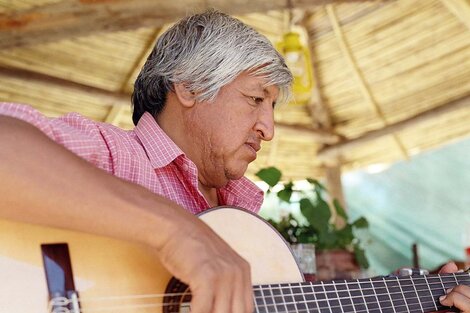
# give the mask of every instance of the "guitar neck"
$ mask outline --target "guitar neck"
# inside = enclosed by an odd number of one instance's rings
[[[439,302],[439,297],[445,294],[446,290],[460,284],[470,285],[470,273],[456,273],[455,274],[425,275],[402,277],[376,277],[368,279],[346,280],[340,280],[325,282],[309,282],[282,284],[259,285],[254,287],[256,313],[279,312],[304,312],[355,313],[414,313],[419,312],[423,313],[444,310],[450,311],[448,307],[442,306]]]

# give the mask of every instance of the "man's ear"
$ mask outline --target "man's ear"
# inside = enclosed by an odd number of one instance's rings
[[[180,103],[184,106],[188,108],[193,107],[196,102],[196,97],[195,93],[191,92],[184,83],[175,83],[174,86],[175,93]]]

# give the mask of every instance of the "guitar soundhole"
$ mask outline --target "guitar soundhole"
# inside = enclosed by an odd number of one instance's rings
[[[191,300],[190,290],[188,286],[177,279],[173,277],[169,282],[166,288],[165,292],[165,296],[163,300],[164,305],[163,308],[163,313],[183,313],[190,312],[189,304]]]

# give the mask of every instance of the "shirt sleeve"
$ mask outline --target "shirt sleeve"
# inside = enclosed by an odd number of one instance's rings
[[[70,113],[58,118],[48,118],[41,113],[30,106],[11,103],[0,103],[0,115],[10,116],[24,121],[36,127],[46,135],[57,143],[98,167],[109,172],[112,172],[112,158],[106,141],[101,132],[100,123],[88,119],[76,113]]]

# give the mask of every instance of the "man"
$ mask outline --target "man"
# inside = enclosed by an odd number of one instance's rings
[[[262,141],[270,141],[274,135],[273,109],[277,100],[287,98],[292,77],[282,58],[265,38],[236,19],[215,11],[209,11],[182,20],[161,36],[135,83],[133,120],[136,126],[132,132],[126,132],[111,126],[93,122],[75,114],[56,119],[48,119],[28,107],[6,104],[0,105],[0,146],[5,148],[0,149],[0,217],[78,230],[140,242],[155,248],[161,261],[172,274],[189,284],[193,294],[192,313],[223,312],[253,312],[253,303],[249,265],[193,214],[214,206],[226,204],[239,206],[257,212],[262,201],[262,192],[253,184],[243,177],[249,163],[255,159]]]
[[[267,39],[236,19],[215,11],[209,11],[183,19],[160,37],[136,81],[133,97],[135,130],[128,132],[72,114],[56,119],[48,119],[29,107],[7,104],[0,105],[0,159],[0,217],[90,232],[144,243],[156,249],[160,260],[172,274],[189,284],[193,294],[192,313],[220,312],[253,312],[250,266],[193,214],[218,205],[235,205],[257,212],[262,202],[262,192],[243,176],[249,163],[255,159],[262,142],[273,138],[273,109],[277,99],[288,97],[292,76],[282,58]]]

